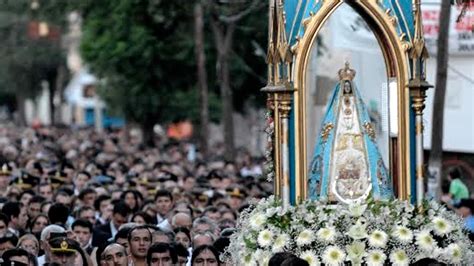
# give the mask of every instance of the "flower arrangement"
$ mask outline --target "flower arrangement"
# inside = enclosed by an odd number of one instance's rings
[[[272,196],[255,203],[252,207],[243,212],[238,223],[238,230],[231,238],[231,243],[225,256],[234,265],[266,265],[273,254],[282,251],[289,251],[304,259],[311,265],[341,265],[348,262],[352,265],[407,265],[425,258],[429,258],[452,265],[462,264],[468,261],[474,261],[474,248],[463,229],[463,222],[459,217],[436,202],[425,202],[421,212],[408,202],[398,200],[384,201],[377,201],[370,199],[364,204],[347,205],[343,204],[334,205],[316,201],[306,201],[298,205],[283,209],[280,201]]]

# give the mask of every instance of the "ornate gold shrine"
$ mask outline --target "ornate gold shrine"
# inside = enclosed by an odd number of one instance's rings
[[[273,119],[273,153],[275,177],[275,194],[283,199],[284,204],[297,203],[308,198],[308,175],[307,144],[309,140],[305,130],[308,126],[305,118],[307,113],[306,100],[306,84],[311,49],[316,45],[317,36],[325,22],[344,3],[349,5],[363,18],[374,34],[381,48],[390,85],[396,87],[397,101],[398,134],[389,139],[389,173],[392,178],[395,196],[400,199],[416,201],[420,204],[424,194],[423,179],[423,149],[422,120],[425,92],[430,86],[425,80],[425,61],[428,56],[423,38],[422,21],[419,0],[389,0],[385,1],[371,0],[346,1],[338,0],[269,0],[269,37],[267,61],[268,65],[268,85],[262,90],[268,94],[268,103]],[[331,128],[331,124],[322,129],[322,135]],[[365,125],[367,131],[371,130],[369,125]]]

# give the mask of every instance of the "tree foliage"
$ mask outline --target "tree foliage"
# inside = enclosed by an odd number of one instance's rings
[[[126,118],[145,126],[151,126],[157,122],[163,123],[183,118],[190,118],[195,121],[199,118],[196,82],[197,84],[193,32],[193,4],[187,1],[133,0],[99,1],[86,0],[81,3],[80,8],[83,18],[83,37],[81,47],[81,53],[91,70],[103,80],[101,93],[112,108],[124,114]],[[266,36],[266,19],[261,15],[259,19],[247,20],[254,25],[243,25],[238,30],[239,42],[232,54],[232,87],[239,93],[235,100],[240,104],[251,94],[257,94],[263,79],[261,75],[265,72],[263,59],[254,55],[252,43],[262,43],[260,37]],[[207,24],[206,27],[205,45],[209,78],[211,119],[216,120],[219,116],[220,110],[219,91],[216,84],[215,57],[211,32]],[[258,68],[253,67],[256,61]]]
[[[16,96],[17,102],[21,103],[25,98],[34,97],[39,91],[41,81],[45,80],[49,82],[52,88],[56,78],[58,66],[65,63],[65,54],[61,45],[61,38],[66,28],[67,13],[70,6],[75,0],[65,3],[59,3],[53,0],[46,0],[40,1],[36,7],[31,6],[32,1],[28,0],[16,0],[14,1],[3,1],[0,5],[0,39],[3,41],[0,49],[0,89],[4,93]],[[44,23],[47,27],[48,31],[44,35],[40,35],[38,27],[40,23]]]

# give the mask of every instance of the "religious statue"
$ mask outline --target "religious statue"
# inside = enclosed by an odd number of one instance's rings
[[[393,196],[392,183],[377,146],[375,138],[375,130],[365,105],[353,81],[356,72],[348,67],[350,63],[346,63],[345,68],[338,71],[340,81],[335,87],[324,118],[321,132],[318,138],[313,158],[310,166],[309,191],[310,198],[347,203],[361,202],[367,199],[370,195],[376,199],[388,199]]]

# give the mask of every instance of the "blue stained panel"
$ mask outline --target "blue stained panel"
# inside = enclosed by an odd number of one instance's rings
[[[295,126],[294,121],[295,123],[294,116],[294,102],[292,105],[292,109],[290,113],[289,122],[289,146],[290,176],[290,201],[293,206],[296,202],[296,195],[295,191],[296,185],[295,164],[296,164],[295,159]]]

